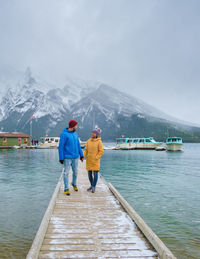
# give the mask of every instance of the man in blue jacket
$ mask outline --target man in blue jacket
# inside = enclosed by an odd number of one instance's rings
[[[70,120],[69,123],[69,127],[65,129],[64,130],[61,134],[60,136],[59,149],[59,160],[61,164],[64,164],[64,192],[66,195],[70,195],[69,189],[68,178],[71,166],[73,171],[72,180],[72,185],[74,190],[78,192],[78,189],[76,183],[77,179],[78,167],[79,155],[82,162],[83,160],[83,152],[82,152],[78,136],[76,132],[77,127],[78,123],[74,120]]]

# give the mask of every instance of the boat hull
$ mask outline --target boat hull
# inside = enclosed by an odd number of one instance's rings
[[[140,149],[144,149],[153,150],[157,147],[162,145],[162,143],[149,143],[141,144],[137,143],[139,144],[122,144],[116,145],[116,149],[117,148],[124,150]]]
[[[167,150],[168,151],[182,151],[182,148],[183,144],[172,143],[170,144],[166,144]]]
[[[80,141],[80,145],[82,149],[84,149],[86,145],[86,142],[82,141]]]
[[[57,143],[45,143],[43,144],[39,144],[41,145],[37,146],[37,148],[42,149],[47,149],[52,148],[50,149],[54,148],[58,148],[59,144]]]
[[[154,149],[157,151],[166,151],[166,147],[163,146],[159,146]]]
[[[143,144],[136,144],[134,149],[146,149],[153,150],[157,147],[162,145],[162,143],[147,143]]]

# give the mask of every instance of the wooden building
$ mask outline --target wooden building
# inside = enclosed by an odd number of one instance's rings
[[[29,146],[30,144],[30,136],[28,134],[15,132],[0,132],[0,148],[10,148],[14,146]]]

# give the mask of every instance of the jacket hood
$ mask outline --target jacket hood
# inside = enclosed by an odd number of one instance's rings
[[[101,139],[102,138],[98,136],[97,138],[92,138],[91,136],[90,140],[93,141],[100,141]]]
[[[77,132],[75,131],[69,131],[68,128],[65,128],[63,131],[63,132],[72,133]]]

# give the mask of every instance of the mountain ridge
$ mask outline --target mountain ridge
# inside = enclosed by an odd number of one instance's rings
[[[195,141],[200,140],[199,134],[200,128],[187,124],[182,123],[178,120],[167,114],[135,97],[122,92],[104,83],[87,81],[75,80],[70,80],[61,88],[57,86],[53,88],[48,89],[48,84],[41,81],[33,76],[29,67],[20,80],[13,84],[12,88],[7,89],[7,92],[2,96],[0,104],[0,131],[23,131],[29,134],[29,128],[30,116],[34,115],[33,124],[33,135],[37,137],[43,136],[47,134],[52,134],[59,135],[70,119],[76,119],[79,123],[79,130],[81,137],[88,138],[91,130],[95,125],[102,128],[102,137],[105,139],[114,139],[124,133],[139,136],[143,129],[139,129],[137,125],[146,128],[145,134],[160,138],[166,136],[167,128],[172,128],[181,134],[186,134],[190,140],[195,139]],[[154,133],[153,125],[158,129]],[[163,134],[159,131],[162,127]]]

